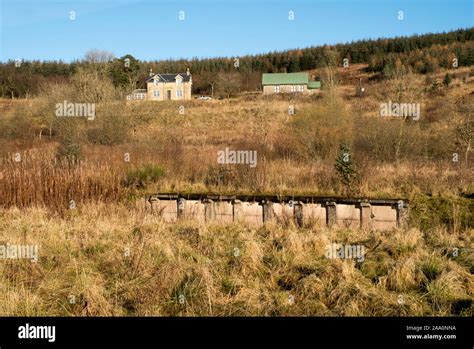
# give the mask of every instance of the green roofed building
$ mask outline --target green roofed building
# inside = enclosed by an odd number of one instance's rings
[[[310,81],[309,78],[308,73],[304,72],[298,73],[267,73],[262,75],[262,79],[263,91],[264,94],[285,93],[313,93],[318,92],[321,88],[321,81]]]

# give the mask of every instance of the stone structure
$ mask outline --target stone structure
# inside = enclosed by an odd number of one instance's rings
[[[285,223],[293,222],[299,227],[314,224],[324,226],[333,226],[371,230],[389,230],[395,228],[402,228],[406,226],[408,204],[406,200],[382,199],[352,199],[309,197],[245,196],[225,196],[197,194],[182,196],[175,194],[158,194],[150,196],[147,202],[148,207],[152,212],[161,216],[164,221],[173,222],[178,220],[188,219],[203,223],[212,222],[224,224],[239,223],[254,227],[258,227],[268,222]]]

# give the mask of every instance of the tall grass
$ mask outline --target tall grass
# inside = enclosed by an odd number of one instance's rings
[[[116,202],[121,200],[125,197],[127,192],[121,183],[123,177],[120,168],[109,166],[105,163],[96,163],[80,162],[73,166],[69,162],[46,158],[28,161],[28,155],[19,153],[24,159],[18,162],[11,158],[2,162],[0,189],[0,205],[4,207],[16,207],[20,208],[32,206],[42,206],[52,208],[58,211],[63,211],[69,208],[71,201],[77,204],[89,202]]]
[[[298,230],[291,226],[269,225],[260,229],[251,229],[238,225],[203,225],[187,222],[170,225],[163,224],[158,217],[145,212],[118,205],[84,205],[80,215],[69,215],[63,218],[54,217],[43,209],[7,210],[0,213],[0,241],[25,244],[39,244],[39,259],[37,263],[26,260],[6,260],[1,263],[0,315],[122,316],[126,315],[193,316],[261,316],[302,315],[339,316],[473,316],[474,281],[467,262],[473,258],[472,242],[467,239],[467,232],[453,234],[439,228],[433,231],[437,238],[433,239],[417,230],[378,232],[310,227]],[[363,262],[325,258],[325,248],[330,243],[363,244],[367,251]],[[452,254],[456,247],[459,254]]]

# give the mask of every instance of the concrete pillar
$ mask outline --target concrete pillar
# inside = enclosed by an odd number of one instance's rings
[[[262,202],[263,214],[263,221],[264,223],[270,221],[273,217],[273,212],[272,207],[273,203],[270,201],[266,200]]]
[[[294,205],[294,215],[295,223],[298,227],[302,228],[304,223],[303,206],[304,204],[301,202],[296,202],[292,205]]]
[[[178,219],[182,218],[186,218],[185,217],[186,199],[182,198],[179,198],[177,201],[177,217]]]
[[[397,227],[403,229],[407,227],[408,219],[408,206],[404,201],[400,200],[399,200],[396,207],[397,217]]]
[[[243,220],[243,213],[242,202],[239,200],[233,200],[233,222],[238,222]]]
[[[204,209],[205,217],[205,221],[208,222],[215,220],[215,210],[214,203],[213,201],[209,199],[204,199],[203,202],[205,206]]]
[[[337,219],[336,204],[335,202],[326,202],[326,206],[325,204],[326,210],[326,223],[328,227],[332,227],[333,226],[337,223]]]
[[[365,202],[361,202],[360,205],[360,227],[363,229],[372,229],[372,212],[370,203]]]
[[[150,208],[151,212],[154,212],[156,207],[156,203],[159,201],[156,197],[152,196],[151,195],[149,199],[148,200],[148,201],[150,204]]]

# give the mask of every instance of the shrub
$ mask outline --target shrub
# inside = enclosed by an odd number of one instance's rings
[[[445,226],[449,228],[468,228],[474,225],[473,205],[472,200],[460,198],[438,197],[431,197],[420,195],[414,198],[410,203],[410,221],[413,226],[417,226],[424,231],[433,229],[440,226]]]
[[[75,164],[82,159],[83,155],[82,151],[82,147],[79,140],[80,138],[77,125],[75,122],[77,120],[65,120],[60,123],[60,132],[59,145],[56,154],[56,158],[61,161],[65,161],[69,164]]]
[[[133,186],[139,188],[144,188],[147,184],[156,182],[164,176],[164,170],[160,166],[153,164],[146,164],[141,167],[129,170],[126,174],[124,179],[123,184],[128,187]]]
[[[123,113],[121,104],[115,104],[107,103],[100,107],[97,113],[95,120],[91,122],[93,127],[86,130],[88,141],[94,144],[111,145],[122,144],[129,140],[130,136],[130,131],[133,126],[130,117]]]
[[[349,147],[343,142],[340,146],[340,151],[339,155],[336,159],[335,168],[342,182],[348,190],[353,185],[357,178],[357,174],[353,163],[352,158]]]
[[[452,77],[451,74],[447,73],[446,74],[444,78],[443,83],[448,88],[452,81]]]
[[[333,107],[324,105],[316,106],[310,110],[303,110],[295,116],[291,123],[294,138],[298,141],[298,149],[301,154],[313,159],[328,159],[335,155],[336,150],[339,144],[347,140],[352,138],[351,129],[352,131],[351,118],[348,117],[343,108],[336,104]]]

